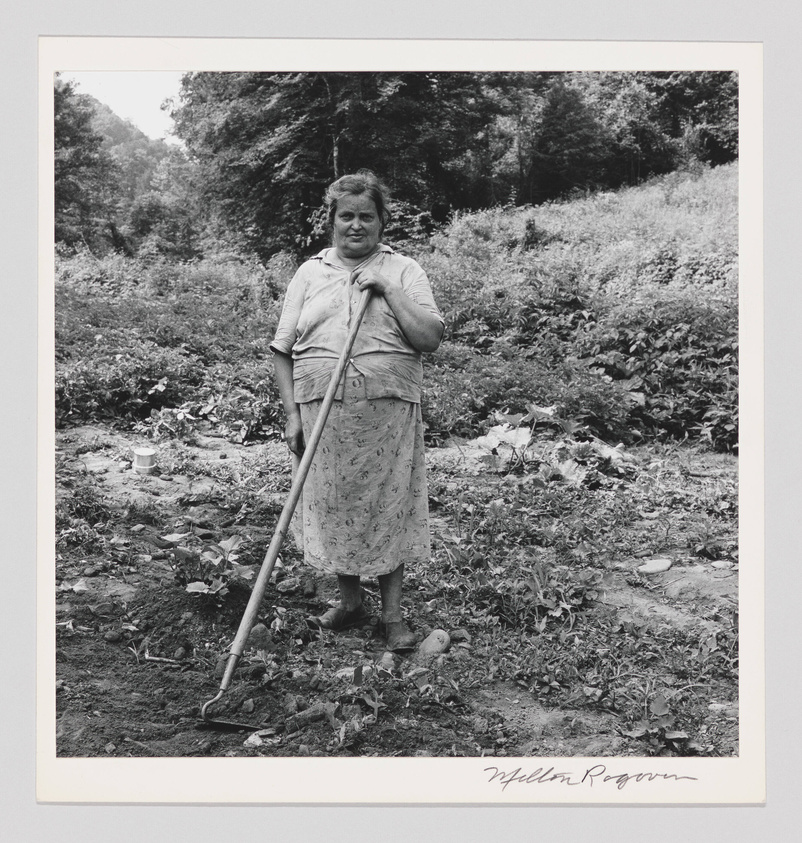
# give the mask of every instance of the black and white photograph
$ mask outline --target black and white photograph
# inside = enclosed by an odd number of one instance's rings
[[[756,161],[743,162],[743,57],[694,65],[679,55],[649,68],[546,61],[449,69],[285,69],[276,61],[255,69],[54,69],[49,134],[52,144],[51,286],[52,306],[52,547],[39,549],[40,621],[52,636],[39,676],[40,697],[51,685],[53,761],[243,759],[288,763],[382,759],[414,772],[442,758],[467,761],[487,800],[705,801],[692,790],[717,763],[754,757],[762,745],[761,701],[743,701],[744,634],[753,689],[761,688],[761,607],[740,600],[745,582],[758,598],[762,572],[759,497],[746,499],[756,533],[744,543],[744,467],[759,467],[759,444],[743,439],[745,301],[760,300],[759,256],[744,260],[744,186]],[[379,801],[398,797],[375,781]],[[739,801],[737,785],[721,801]]]

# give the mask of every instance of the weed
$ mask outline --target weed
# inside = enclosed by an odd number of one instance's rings
[[[128,502],[125,511],[125,521],[129,524],[159,525],[162,521],[164,517],[163,509],[159,507],[156,503],[150,500],[132,500]]]
[[[198,595],[219,604],[227,594],[232,586],[245,586],[257,575],[254,566],[239,564],[240,554],[239,549],[244,539],[236,535],[217,543],[212,543],[200,541],[190,533],[166,535],[163,540],[171,542],[172,564],[176,579],[189,593]]]
[[[65,518],[80,519],[89,523],[105,523],[110,517],[110,512],[107,501],[90,479],[73,475],[70,486],[66,488],[66,493],[59,502],[59,514]]]
[[[55,526],[56,532],[56,545],[59,549],[68,547],[79,548],[86,552],[103,549],[105,542],[105,535],[111,514],[107,501],[88,477],[66,473],[63,464],[59,472],[61,488],[57,498]]]
[[[152,438],[157,441],[169,439],[177,439],[190,443],[196,441],[195,417],[190,412],[191,406],[185,405],[176,409],[163,408],[159,410],[152,410],[148,421],[136,426],[134,430],[147,431]]]
[[[708,559],[720,559],[725,553],[725,541],[719,529],[708,519],[704,519],[688,532],[687,545],[694,555]]]

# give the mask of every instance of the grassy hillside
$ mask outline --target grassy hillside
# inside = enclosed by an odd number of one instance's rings
[[[701,437],[723,451],[737,446],[737,169],[734,165],[691,173],[675,173],[635,188],[526,209],[496,210],[461,216],[418,257],[429,272],[448,322],[448,344],[434,359],[435,372],[426,398],[431,423],[449,433],[457,423],[468,434],[495,410],[525,411],[528,403],[556,405],[559,417],[586,425],[598,435],[625,438],[650,436]]]

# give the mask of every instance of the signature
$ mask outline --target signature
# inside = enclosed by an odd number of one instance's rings
[[[630,773],[626,772],[616,773],[608,773],[607,765],[597,764],[578,774],[568,771],[558,771],[552,766],[548,768],[540,767],[530,773],[524,772],[520,767],[508,772],[494,766],[484,767],[484,772],[491,773],[489,782],[497,782],[503,791],[511,784],[538,784],[555,783],[571,786],[585,785],[590,788],[597,784],[613,784],[619,791],[631,782],[646,782],[676,780],[690,780],[697,781],[697,777],[678,775],[669,773],[647,772]]]

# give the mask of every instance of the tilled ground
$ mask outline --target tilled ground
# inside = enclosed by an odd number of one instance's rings
[[[241,446],[207,435],[190,444],[160,448],[160,474],[139,476],[130,468],[130,448],[141,443],[130,434],[88,426],[59,434],[57,469],[59,492],[56,556],[57,748],[59,756],[479,756],[587,756],[737,753],[737,687],[723,665],[737,659],[737,567],[679,557],[671,570],[645,581],[635,573],[638,557],[609,565],[602,584],[581,610],[581,620],[548,637],[549,647],[585,654],[571,661],[575,682],[540,669],[505,669],[506,660],[518,665],[537,661],[538,635],[524,635],[458,599],[439,569],[407,571],[405,610],[421,640],[438,628],[450,633],[450,647],[431,660],[413,652],[404,659],[387,653],[373,622],[341,634],[311,632],[304,619],[334,599],[335,579],[306,572],[294,548],[286,547],[263,601],[258,623],[231,687],[213,713],[215,718],[259,726],[256,732],[203,728],[200,706],[216,694],[226,655],[248,599],[248,586],[232,582],[225,597],[186,593],[170,534],[217,542],[239,535],[243,564],[259,564],[288,486],[288,462],[283,444]],[[464,484],[497,486],[500,476],[484,471],[476,451],[465,445],[429,451],[431,486],[441,495]],[[644,667],[641,702],[633,698],[640,685],[627,672],[630,658],[650,659],[649,650],[659,650],[664,663],[659,699]],[[698,472],[708,483],[733,474],[736,468],[713,457]],[[433,527],[436,560],[449,527],[435,499]],[[634,520],[631,530],[653,534],[653,518]],[[369,606],[379,606],[374,583],[368,583]],[[643,704],[643,718],[633,723],[632,706]],[[687,674],[687,659],[696,660],[693,675]],[[241,491],[258,485],[255,495]]]

